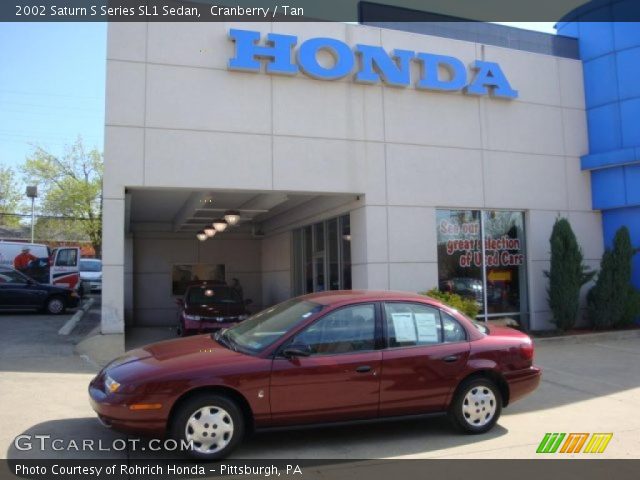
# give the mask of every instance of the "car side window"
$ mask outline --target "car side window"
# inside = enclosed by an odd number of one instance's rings
[[[452,343],[459,342],[467,340],[467,335],[466,331],[458,321],[450,315],[443,311],[441,311],[442,326],[443,340],[444,343]]]
[[[4,271],[0,273],[2,277],[2,283],[15,284],[26,284],[26,278],[19,273],[14,271]]]
[[[375,308],[373,304],[364,304],[345,307],[332,312],[321,318],[295,337],[291,344],[308,346],[312,355],[329,355],[374,350],[375,346]]]
[[[415,303],[391,302],[385,304],[385,313],[387,329],[387,335],[389,342],[389,347],[404,347],[422,345],[434,345],[442,342],[440,315],[438,309],[427,305]]]

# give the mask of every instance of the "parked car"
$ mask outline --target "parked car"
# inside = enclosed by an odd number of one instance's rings
[[[92,292],[101,292],[102,280],[102,262],[100,259],[88,258],[80,258],[80,278],[82,283]]]
[[[230,286],[211,281],[197,281],[188,286],[183,297],[176,301],[179,307],[177,332],[180,337],[195,333],[210,332],[230,327],[250,317],[246,307],[252,301],[248,299],[244,300],[236,289]]]
[[[74,308],[78,306],[79,298],[77,292],[72,289],[39,283],[33,279],[10,267],[0,265],[0,310],[41,310],[53,314],[63,314],[67,308]]]
[[[166,435],[192,443],[191,456],[202,459],[219,459],[232,452],[248,430],[424,414],[447,413],[455,426],[466,433],[483,433],[493,428],[503,408],[534,390],[540,382],[541,369],[533,365],[534,348],[530,337],[511,328],[480,325],[435,300],[415,294],[359,291],[333,291],[298,297],[264,310],[231,328],[211,334],[161,342],[128,352],[105,367],[89,384],[90,403],[103,423],[123,432],[160,437]]]

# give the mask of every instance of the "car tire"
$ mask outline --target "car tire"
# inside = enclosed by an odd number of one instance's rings
[[[58,315],[64,313],[66,309],[65,301],[62,297],[58,296],[53,296],[48,299],[45,305],[45,311],[50,314],[54,315]]]
[[[186,452],[190,457],[200,460],[216,460],[224,458],[241,443],[245,430],[245,419],[240,409],[234,401],[225,396],[214,394],[203,393],[191,397],[179,406],[173,419],[171,429],[171,436],[179,442],[192,442],[193,448]]]
[[[500,417],[502,406],[502,398],[499,388],[490,379],[479,377],[464,380],[459,386],[449,409],[448,416],[455,427],[462,432],[470,434],[479,434],[487,432],[494,427]]]
[[[185,329],[183,324],[181,323],[183,322],[179,322],[176,328],[176,333],[178,337],[186,337],[187,335],[186,329]]]

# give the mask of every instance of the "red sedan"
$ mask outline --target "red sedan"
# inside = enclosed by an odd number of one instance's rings
[[[480,325],[429,297],[405,293],[358,291],[333,291],[295,298],[260,312],[241,323],[217,333],[157,343],[130,352],[106,366],[89,384],[91,404],[104,424],[129,433],[158,437],[169,436],[189,443],[191,456],[202,459],[219,459],[229,454],[249,431],[263,428],[365,420],[412,415],[448,414],[455,427],[466,433],[483,433],[493,428],[503,408],[534,390],[540,382],[541,370],[533,364],[534,347],[529,336],[510,328]]]

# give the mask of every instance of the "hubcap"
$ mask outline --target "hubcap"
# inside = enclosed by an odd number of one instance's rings
[[[482,426],[491,421],[495,414],[496,410],[496,399],[492,390],[485,386],[478,386],[470,389],[465,396],[462,405],[462,412],[467,423],[473,426]]]
[[[63,308],[63,304],[61,300],[55,299],[56,300],[52,300],[49,304],[49,308],[50,312],[55,313],[59,313],[61,312]]]
[[[188,419],[185,429],[185,438],[188,442],[192,442],[194,450],[200,453],[207,454],[212,454],[221,450],[227,446],[233,437],[234,428],[232,419],[227,411],[217,406],[205,406],[194,412]]]

